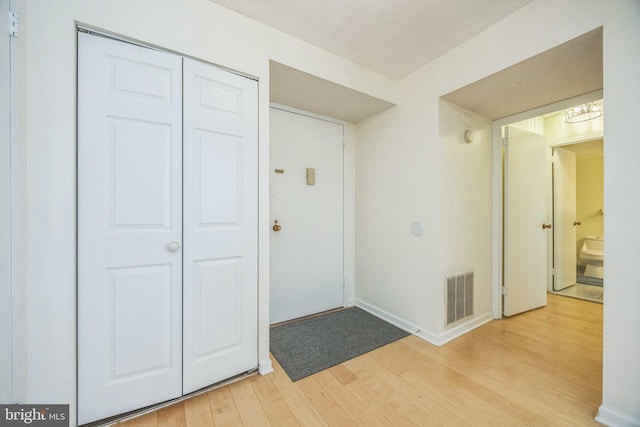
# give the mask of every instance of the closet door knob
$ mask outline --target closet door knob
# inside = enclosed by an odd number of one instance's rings
[[[550,224],[542,224],[542,228],[545,229],[551,229],[552,227],[552,225]]]
[[[179,250],[180,248],[180,244],[177,242],[172,242],[167,245],[167,250],[171,252],[175,252]]]

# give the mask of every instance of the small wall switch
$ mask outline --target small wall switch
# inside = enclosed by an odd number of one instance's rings
[[[313,168],[306,168],[306,181],[307,185],[315,185],[315,169]]]

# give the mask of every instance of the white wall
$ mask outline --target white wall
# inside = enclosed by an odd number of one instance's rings
[[[475,189],[464,185],[449,185],[442,170],[448,163],[448,153],[439,150],[443,143],[439,130],[438,101],[439,97],[599,27],[603,25],[605,103],[607,111],[605,156],[605,224],[608,285],[605,289],[603,405],[600,409],[600,420],[612,424],[625,420],[640,425],[640,408],[637,398],[640,394],[640,330],[628,326],[640,324],[640,311],[635,307],[640,299],[640,290],[635,279],[634,259],[640,258],[640,247],[635,241],[639,234],[640,198],[628,196],[640,193],[639,145],[633,140],[635,117],[639,114],[640,76],[640,2],[633,0],[606,2],[598,0],[537,0],[399,82],[400,92],[398,106],[358,124],[357,166],[357,298],[419,328],[425,338],[438,338],[441,322],[441,277],[454,265],[451,248],[444,239],[455,234],[459,222],[444,220],[449,205],[441,206],[442,199],[473,198]],[[421,239],[413,238],[407,230],[412,221],[422,221],[427,234]],[[480,247],[484,232],[472,233],[473,247]],[[477,259],[484,269],[491,268],[484,259]],[[474,211],[468,210],[466,220],[473,221]],[[492,223],[488,221],[482,225],[489,229]]]
[[[440,100],[439,117],[438,167],[440,175],[440,185],[437,202],[439,217],[436,232],[437,239],[438,269],[434,278],[436,289],[439,293],[438,303],[437,332],[441,343],[449,337],[443,337],[445,313],[445,276],[474,271],[474,317],[480,319],[492,319],[491,293],[492,289],[491,268],[492,233],[490,227],[492,215],[492,171],[491,167],[492,145],[491,121],[444,100]],[[474,139],[472,143],[467,144],[464,140],[463,113],[470,117],[472,124],[468,127],[473,131]]]
[[[76,137],[76,23],[82,24],[227,67],[259,78],[260,233],[259,264],[259,320],[260,324],[259,361],[263,372],[269,369],[268,347],[269,209],[269,147],[269,60],[273,59],[358,91],[393,102],[396,96],[395,83],[368,70],[227,10],[208,0],[58,0],[21,0],[24,42],[26,46],[26,76],[27,96],[21,98],[19,108],[25,111],[24,127],[28,130],[18,142],[26,148],[27,160],[20,166],[28,170],[26,189],[19,203],[25,203],[26,230],[19,236],[28,246],[27,260],[28,282],[21,285],[28,290],[28,308],[23,306],[22,315],[30,314],[23,324],[28,325],[28,392],[23,401],[34,403],[71,403],[72,425],[75,421],[76,376]]]
[[[637,101],[640,97],[640,51],[640,1],[619,1],[620,7],[604,12],[604,81],[606,113],[604,154],[605,206],[605,257],[607,264],[607,285],[604,291],[603,390],[603,400],[600,412],[602,422],[621,416],[620,425],[626,419],[629,425],[640,425],[640,363],[638,359],[640,352],[640,328],[631,325],[640,325],[640,311],[637,306],[640,301],[640,288],[637,281],[637,261],[640,257],[640,247],[637,243],[637,238],[640,234],[640,197],[629,197],[640,193],[640,169],[637,162],[640,157],[640,145],[634,137],[640,106]]]
[[[600,138],[602,138],[604,126],[604,116],[583,122],[573,123],[565,123],[563,119],[563,115],[557,115],[544,119],[544,133],[547,137],[547,141],[550,145],[567,144]]]
[[[13,398],[12,381],[13,369],[12,356],[13,350],[12,323],[12,257],[11,232],[12,228],[11,207],[11,140],[10,136],[11,112],[10,94],[11,90],[11,73],[10,60],[11,38],[8,33],[3,32],[0,36],[0,295],[3,295],[0,299],[0,402],[11,402]],[[4,15],[8,14],[10,9],[10,0],[0,0],[0,12]]]

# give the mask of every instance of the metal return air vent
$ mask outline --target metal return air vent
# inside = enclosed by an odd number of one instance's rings
[[[474,272],[447,277],[446,282],[446,325],[448,326],[460,320],[473,315],[473,292]]]

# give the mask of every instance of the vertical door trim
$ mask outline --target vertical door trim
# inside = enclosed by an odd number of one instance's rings
[[[0,332],[2,351],[0,378],[2,385],[0,389],[0,401],[14,401],[15,363],[14,352],[15,342],[15,310],[14,249],[13,234],[15,229],[13,212],[14,206],[14,150],[15,144],[13,134],[12,94],[14,86],[12,68],[12,37],[7,33],[2,33],[0,41],[0,52],[2,56],[0,60],[0,163],[0,231],[2,229],[0,245],[0,292],[3,296],[0,312],[2,316],[0,323]],[[7,15],[11,9],[11,0],[0,0],[0,13]]]

